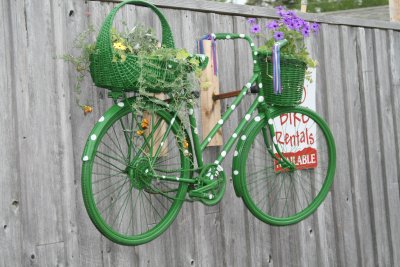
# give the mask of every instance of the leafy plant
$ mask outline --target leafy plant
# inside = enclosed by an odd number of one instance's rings
[[[257,23],[257,20],[253,18],[248,19],[248,23],[250,24],[252,33],[265,39],[265,44],[259,49],[270,52],[275,42],[284,39],[288,40],[288,44],[281,49],[281,53],[285,54],[302,61],[306,63],[308,67],[314,67],[318,64],[310,56],[304,41],[308,37],[312,34],[317,34],[319,30],[319,24],[315,23],[310,23],[298,17],[294,11],[286,10],[283,6],[276,7],[277,13],[280,17],[279,20],[275,20],[266,24],[267,34],[261,33],[261,25]]]

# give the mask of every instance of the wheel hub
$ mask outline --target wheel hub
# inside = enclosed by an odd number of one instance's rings
[[[142,157],[137,159],[132,162],[133,164],[127,168],[127,173],[129,177],[131,183],[131,187],[139,190],[147,188],[150,183],[151,185],[152,176],[153,178],[153,173],[149,159]]]

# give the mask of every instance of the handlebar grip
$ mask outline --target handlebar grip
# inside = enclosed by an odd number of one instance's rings
[[[285,39],[275,42],[276,43],[273,45],[278,46],[281,48],[287,45],[288,44],[288,40],[286,39]]]

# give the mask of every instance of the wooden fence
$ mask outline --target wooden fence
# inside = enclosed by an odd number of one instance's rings
[[[279,228],[261,223],[248,212],[240,199],[236,198],[230,180],[224,200],[215,207],[206,207],[196,203],[186,203],[177,219],[166,233],[151,243],[137,247],[125,247],[114,244],[101,237],[90,221],[83,206],[80,184],[81,152],[88,134],[97,119],[111,104],[104,90],[94,88],[88,80],[82,86],[81,101],[93,104],[95,111],[86,117],[75,103],[73,92],[76,75],[72,67],[55,57],[71,51],[73,39],[91,24],[98,26],[114,4],[96,1],[70,0],[33,1],[21,0],[1,0],[0,5],[0,91],[2,96],[0,102],[0,266],[237,266],[394,266],[400,264],[400,199],[399,192],[400,160],[399,151],[400,129],[400,24],[305,14],[305,18],[321,22],[321,33],[307,43],[319,64],[317,75],[317,108],[332,128],[337,145],[337,172],[332,190],[316,214],[297,225]],[[193,51],[195,39],[209,32],[246,32],[246,16],[258,16],[263,23],[276,16],[270,9],[190,0],[157,0],[172,26],[177,46]],[[222,92],[240,88],[247,80],[251,71],[249,51],[244,42],[224,41],[219,46],[220,75]],[[155,17],[147,9],[130,6],[122,11],[118,18],[132,25],[136,22],[145,23],[159,30],[160,26]],[[209,148],[206,152],[205,160],[214,161],[219,148]],[[230,135],[229,127],[237,122],[236,116],[224,131],[225,138]],[[227,175],[231,173],[229,156],[224,165]],[[224,111],[230,100],[221,102]]]

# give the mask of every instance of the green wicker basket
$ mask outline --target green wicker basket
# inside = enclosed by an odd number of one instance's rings
[[[281,74],[282,94],[275,94],[273,87],[273,74],[272,53],[260,51],[258,55],[261,69],[261,77],[265,92],[265,96],[267,104],[281,106],[297,106],[302,100],[303,96],[305,73],[307,66],[304,62],[281,54]]]
[[[114,18],[118,10],[123,6],[127,4],[131,4],[148,7],[157,15],[161,22],[162,30],[162,46],[166,48],[174,48],[174,41],[170,27],[166,19],[159,9],[150,3],[138,0],[125,1],[115,6],[106,18],[101,28],[97,38],[95,53],[90,56],[90,72],[93,80],[96,86],[109,89],[113,91],[137,91],[144,86],[146,91],[156,93],[169,91],[173,88],[168,87],[168,84],[172,84],[176,78],[176,73],[180,73],[185,66],[177,63],[171,60],[162,60],[156,57],[139,57],[133,54],[128,54],[124,62],[113,62],[113,56],[116,52],[113,47],[111,36],[111,31]],[[145,86],[148,84],[157,84],[157,88],[152,88]]]

